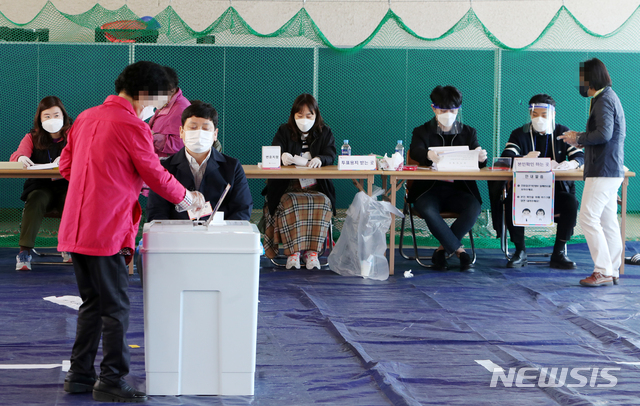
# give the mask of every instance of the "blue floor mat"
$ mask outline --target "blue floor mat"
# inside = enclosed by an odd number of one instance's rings
[[[260,278],[256,379],[254,397],[180,396],[154,396],[146,403],[152,405],[444,405],[480,405],[485,404],[562,405],[638,404],[640,381],[640,321],[637,315],[640,302],[640,266],[627,265],[618,287],[582,288],[577,282],[591,273],[593,265],[585,244],[569,245],[569,257],[578,263],[578,270],[556,270],[542,264],[519,269],[505,269],[506,259],[499,250],[479,250],[474,273],[431,271],[399,258],[395,275],[383,282],[341,277],[329,271],[282,271],[263,261]],[[96,405],[90,394],[68,395],[63,390],[64,373],[59,366],[46,369],[1,369],[8,364],[60,364],[69,358],[75,332],[76,310],[43,300],[47,296],[78,295],[72,266],[33,264],[33,272],[14,272],[16,250],[0,248],[0,405]],[[140,389],[145,389],[142,296],[138,275],[130,278],[131,316],[128,343],[140,346],[131,350],[131,372],[127,380]],[[627,243],[628,256],[640,250],[640,243]],[[403,278],[403,272],[411,268],[415,278]]]

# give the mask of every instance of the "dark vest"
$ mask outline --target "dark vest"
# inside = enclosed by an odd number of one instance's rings
[[[58,193],[66,193],[68,186],[68,181],[64,179],[53,181],[50,179],[38,179],[30,178],[25,181],[22,195],[20,196],[21,200],[26,201],[28,195],[33,191],[37,189],[47,188],[52,189]],[[30,159],[36,164],[44,164],[53,162],[56,158],[60,156],[63,149],[66,145],[66,138],[64,140],[52,143],[47,149],[38,149],[34,147]]]

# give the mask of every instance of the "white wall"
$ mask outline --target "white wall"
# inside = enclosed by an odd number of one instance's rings
[[[451,0],[397,1],[391,0],[391,7],[411,29],[421,36],[434,37],[441,35],[454,25],[467,11],[471,3],[480,20],[505,44],[512,47],[521,47],[530,43],[536,38],[563,4],[563,0]],[[154,15],[171,5],[192,28],[199,31],[207,27],[231,4],[252,27],[261,33],[271,33],[280,27],[302,7],[303,1],[251,0],[224,1],[214,0],[102,0],[100,4],[109,9],[116,9],[126,4],[139,16]],[[383,0],[307,0],[304,6],[326,37],[336,46],[353,46],[364,40],[375,28],[387,11],[389,3]],[[584,26],[599,34],[606,34],[618,28],[635,10],[640,2],[636,0],[565,0],[564,4]],[[0,11],[13,22],[24,23],[32,19],[45,4],[47,0],[0,0]],[[57,8],[66,13],[77,14],[87,11],[96,4],[96,0],[52,0]]]

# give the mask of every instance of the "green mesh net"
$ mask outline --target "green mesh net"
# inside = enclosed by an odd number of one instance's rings
[[[638,97],[632,73],[640,64],[640,14],[637,10],[618,30],[603,36],[587,30],[563,5],[533,44],[514,50],[490,33],[471,8],[450,30],[435,39],[418,36],[390,9],[368,39],[352,48],[333,47],[303,7],[275,33],[261,34],[252,29],[232,6],[203,31],[192,30],[170,6],[153,17],[139,17],[126,6],[110,11],[99,5],[76,16],[60,12],[49,2],[31,22],[17,25],[0,13],[0,84],[0,116],[4,124],[0,160],[6,161],[30,128],[39,99],[50,94],[61,98],[72,118],[114,92],[114,80],[127,64],[146,59],[175,68],[179,76],[181,89],[187,98],[211,102],[220,113],[219,134],[224,153],[238,158],[244,164],[256,164],[261,158],[261,145],[269,145],[279,125],[286,121],[294,97],[304,92],[315,94],[326,122],[333,130],[339,147],[344,139],[349,139],[353,154],[392,153],[398,140],[409,146],[413,129],[431,118],[429,92],[437,85],[453,84],[463,92],[464,121],[478,130],[480,144],[489,151],[489,159],[500,154],[510,133],[526,121],[528,99],[536,93],[549,93],[557,101],[557,122],[577,130],[585,128],[588,104],[577,92],[578,63],[596,56],[607,64],[616,91],[626,109],[627,134],[635,134],[640,127],[640,114],[633,108]],[[2,178],[0,200],[0,246],[16,246],[23,204],[19,199],[24,180]],[[490,218],[487,182],[479,182],[484,209],[474,229],[477,247],[498,247]],[[627,239],[640,238],[640,200],[633,199],[639,186],[632,179],[629,189]],[[335,224],[339,232],[345,212],[356,191],[350,181],[336,181],[338,214]],[[534,228],[527,230],[528,246],[552,245],[555,228]],[[57,220],[48,219],[36,244],[55,245]],[[265,180],[250,180],[257,222],[264,200],[260,194]],[[418,236],[422,243],[435,243],[423,221],[418,220]],[[640,168],[638,155],[627,153],[625,163],[631,170]],[[633,152],[637,139],[628,136],[625,150]],[[572,243],[585,241],[578,225]],[[397,195],[398,206],[402,205],[404,190]],[[579,200],[583,184],[577,183]]]

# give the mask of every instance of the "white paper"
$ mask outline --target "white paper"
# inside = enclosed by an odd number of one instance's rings
[[[404,277],[407,278],[411,278],[415,276],[413,275],[411,270],[409,270],[404,272]]]
[[[513,171],[516,172],[548,172],[552,170],[551,163],[551,159],[547,157],[545,158],[514,158]]]
[[[468,151],[470,147],[463,145],[461,146],[437,146],[429,147],[429,150],[432,150],[438,153],[439,155],[452,153],[453,152]]]
[[[82,299],[80,297],[76,296],[65,295],[60,297],[53,296],[45,297],[43,299],[60,305],[69,307],[77,311],[82,303]]]
[[[210,202],[208,200],[205,204],[204,208],[197,212],[194,210],[188,210],[188,214],[190,219],[193,220],[202,218],[211,215],[213,211],[213,209]]]
[[[463,146],[461,147],[439,147],[429,148],[437,151],[441,161],[433,165],[434,169],[440,171],[449,171],[453,172],[466,171],[479,171],[478,158],[480,150],[469,150],[467,146]],[[450,150],[446,150],[442,152],[434,148],[450,148]]]
[[[296,155],[294,156],[293,157],[294,165],[299,166],[306,166],[308,162],[308,159],[302,157],[297,155]]]
[[[58,164],[56,163],[51,163],[47,164],[36,164],[27,168],[29,170],[42,170],[58,168]]]
[[[317,183],[316,179],[301,178],[299,181],[303,189],[314,185]]]

